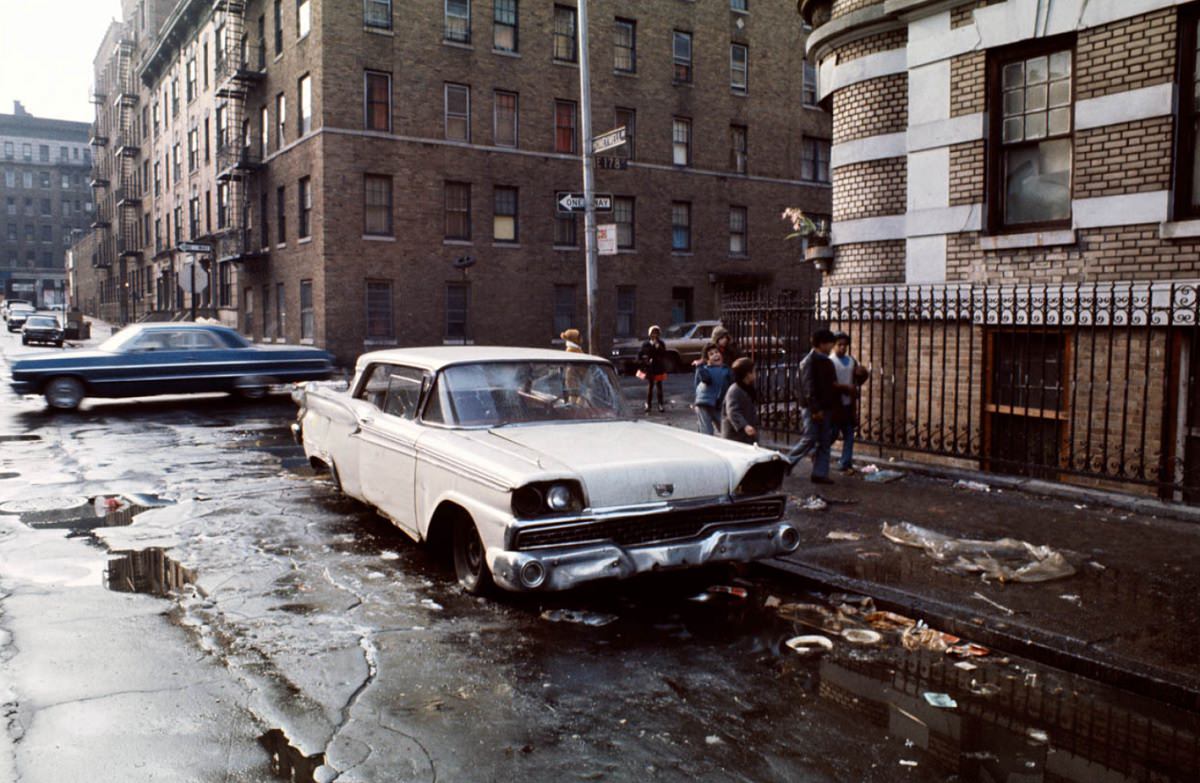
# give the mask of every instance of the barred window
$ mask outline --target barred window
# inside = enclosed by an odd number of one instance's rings
[[[625,338],[634,336],[636,332],[636,288],[632,286],[619,286],[617,290],[617,298],[615,336]]]
[[[498,146],[514,147],[518,146],[518,97],[516,93],[496,90],[494,94],[494,143]]]
[[[470,19],[471,5],[470,0],[445,0],[444,13],[444,36],[446,40],[461,43],[470,43],[471,37],[471,30]]]
[[[368,174],[364,176],[364,234],[371,236],[393,236],[393,181],[391,176]]]
[[[468,285],[461,283],[450,283],[446,285],[445,336],[446,341],[455,342],[466,342],[468,334],[468,322],[469,292]]]
[[[447,139],[461,141],[470,141],[470,90],[468,86],[446,83],[444,89],[445,129],[445,135]]]
[[[379,29],[392,29],[392,19],[391,0],[364,0],[364,26]]]
[[[392,288],[392,281],[367,281],[365,294],[366,314],[366,336],[368,340],[383,341],[389,341],[394,339],[394,326]]]
[[[446,182],[444,195],[445,201],[445,224],[444,235],[446,239],[455,240],[471,240],[471,225],[470,206],[471,196],[469,183],[451,182]]]
[[[576,22],[576,8],[567,6],[554,5],[554,23],[553,56],[556,60],[571,62],[575,62],[577,57]]]

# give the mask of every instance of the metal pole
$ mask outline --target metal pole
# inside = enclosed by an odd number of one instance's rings
[[[191,321],[195,323],[197,312],[196,274],[197,260],[195,254],[189,254],[191,285],[190,293],[191,307]]]
[[[588,351],[593,354],[599,354],[597,330],[597,313],[599,292],[597,261],[596,220],[594,198],[595,187],[594,178],[594,157],[592,149],[592,127],[588,43],[588,0],[578,0],[578,31],[581,121],[583,152],[583,184],[585,200],[585,252],[587,299],[587,339]]]

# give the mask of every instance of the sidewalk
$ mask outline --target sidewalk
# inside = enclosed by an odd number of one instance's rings
[[[972,641],[1045,662],[1191,708],[1200,707],[1200,665],[1195,634],[1200,627],[1200,567],[1200,526],[1120,509],[1002,489],[989,492],[956,488],[953,481],[910,473],[893,483],[870,483],[863,476],[837,477],[835,486],[816,487],[808,481],[804,464],[784,487],[794,497],[793,514],[799,518],[804,537],[798,553],[770,564],[837,589],[872,595],[880,606],[926,620],[930,625]],[[978,575],[954,573],[920,549],[895,544],[881,534],[882,523],[908,522],[958,539],[1016,538],[1062,551],[1076,569],[1076,574],[1041,583],[987,583]],[[826,511],[801,511],[799,502],[814,493],[831,502]]]

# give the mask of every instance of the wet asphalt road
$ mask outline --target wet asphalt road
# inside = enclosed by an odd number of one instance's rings
[[[769,604],[825,600],[763,569],[667,575],[554,596],[472,598],[458,588],[444,559],[414,544],[369,509],[337,495],[327,478],[311,472],[285,429],[296,409],[284,394],[251,404],[220,396],[86,403],[78,413],[50,414],[40,399],[19,399],[0,389],[0,503],[147,493],[172,503],[141,514],[132,526],[118,513],[105,520],[86,510],[51,523],[22,520],[56,546],[134,554],[109,560],[105,598],[153,603],[170,649],[141,648],[147,667],[170,655],[175,668],[215,666],[227,690],[213,716],[237,733],[229,748],[259,747],[262,755],[229,752],[224,770],[218,756],[189,768],[188,780],[301,780],[396,781],[620,780],[707,781],[1081,780],[1062,764],[1081,758],[1044,741],[1028,708],[1013,719],[1012,694],[1032,678],[1063,693],[1127,705],[1137,699],[1007,659],[968,672],[942,654],[910,653],[894,643],[861,647],[840,642],[827,657],[804,658],[787,649],[786,641],[813,625]],[[923,693],[957,690],[977,696],[957,711],[931,706]],[[108,780],[173,779],[139,776],[137,759],[117,754]],[[113,718],[162,723],[186,719],[153,706]],[[36,706],[23,706],[18,686],[13,711],[29,737],[39,718]],[[1111,765],[1106,780],[1144,779],[1135,767]],[[747,588],[745,599],[720,593],[694,598],[717,584]],[[0,587],[19,594],[21,577],[0,571]],[[0,341],[6,357],[23,351],[7,334]],[[167,593],[129,597],[119,589]],[[49,761],[19,754],[30,767]],[[25,780],[56,780],[52,770]],[[22,633],[10,627],[18,655]],[[1008,692],[1008,711],[994,700]]]

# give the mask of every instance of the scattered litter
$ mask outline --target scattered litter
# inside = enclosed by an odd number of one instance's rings
[[[740,599],[744,599],[748,597],[749,593],[745,588],[723,585],[716,585],[708,588],[706,593],[715,594],[726,594]]]
[[[978,573],[986,580],[993,579],[1002,582],[1042,582],[1074,575],[1075,569],[1062,553],[1047,546],[1035,546],[1027,542],[1011,538],[1005,538],[992,541],[954,538],[905,522],[893,525],[885,522],[882,526],[882,535],[894,543],[921,549],[932,559],[946,564],[951,571],[964,575]]]
[[[974,664],[967,661],[961,661],[954,664],[955,668],[965,671],[975,671],[978,667]]]
[[[927,703],[935,707],[946,709],[953,709],[957,707],[957,703],[952,697],[944,693],[924,692],[923,696]]]
[[[864,480],[873,483],[890,483],[898,480],[904,478],[905,474],[903,472],[891,470],[880,470],[867,474]]]
[[[873,645],[878,643],[882,640],[882,636],[879,632],[871,630],[858,628],[849,628],[842,631],[842,638],[851,643],[861,645]]]
[[[878,611],[866,615],[864,619],[874,628],[881,631],[901,631],[917,624],[916,620],[894,613],[886,611]]]
[[[918,762],[914,760],[901,759],[899,762],[900,765],[906,767],[914,768],[918,766]]]
[[[815,635],[804,635],[791,638],[785,642],[786,646],[798,654],[803,655],[818,655],[832,650],[834,646],[832,641],[825,636]]]
[[[992,489],[991,486],[982,482],[967,480],[959,480],[954,483],[953,487],[956,489],[970,490],[969,491],[990,493]]]
[[[973,597],[986,603],[1010,616],[1014,615],[1015,611],[989,598],[978,592],[974,592]]]
[[[389,561],[398,560],[400,556],[397,552],[388,550],[384,550],[379,555],[381,560]]]
[[[715,735],[708,735],[705,739],[706,745],[713,746],[723,744],[723,740],[719,736]]]
[[[918,622],[916,625],[906,628],[901,637],[902,646],[907,650],[912,651],[923,648],[935,652],[944,652],[952,645],[961,641],[959,637],[930,628],[922,622]]]
[[[1082,606],[1082,601],[1080,596],[1076,594],[1064,594],[1060,595],[1060,599],[1064,600],[1077,606]]]
[[[764,602],[764,608],[777,608],[782,606],[782,600],[775,596],[768,596]]]
[[[869,464],[862,467],[859,472],[865,475],[869,475],[878,473],[880,469],[877,465]]]
[[[1100,571],[1106,570],[1105,566],[1095,561],[1089,561],[1088,565],[1093,568]]]
[[[999,762],[999,757],[992,753],[984,751],[974,751],[976,752],[962,753],[959,757],[965,759]]]
[[[826,537],[828,540],[843,541],[859,541],[863,539],[863,534],[849,531],[830,531]]]
[[[983,657],[990,654],[990,650],[984,646],[973,643],[967,643],[959,645],[951,646],[946,650],[947,654],[962,657]]]
[[[808,604],[793,603],[781,605],[777,611],[780,618],[825,631],[831,633],[840,634],[844,626],[842,618],[836,613],[823,606],[816,604]]]
[[[828,509],[828,503],[820,497],[813,495],[805,498],[800,504],[800,509],[807,511],[824,511]]]
[[[552,622],[562,622],[586,625],[593,627],[603,627],[619,619],[616,615],[575,610],[559,609],[542,611],[540,618]]]
[[[441,611],[445,608],[442,605],[431,599],[426,598],[420,601],[421,606],[436,611]]]
[[[1049,741],[1048,733],[1044,730],[1033,728],[1029,728],[1026,733],[1027,738],[1033,742],[1043,744]]]
[[[1000,686],[993,683],[978,683],[972,679],[970,687],[972,693],[979,696],[989,697],[998,694],[1001,690]]]
[[[1075,503],[1074,508],[1078,510],[1084,510],[1088,507],[1084,504],[1076,504]]]

